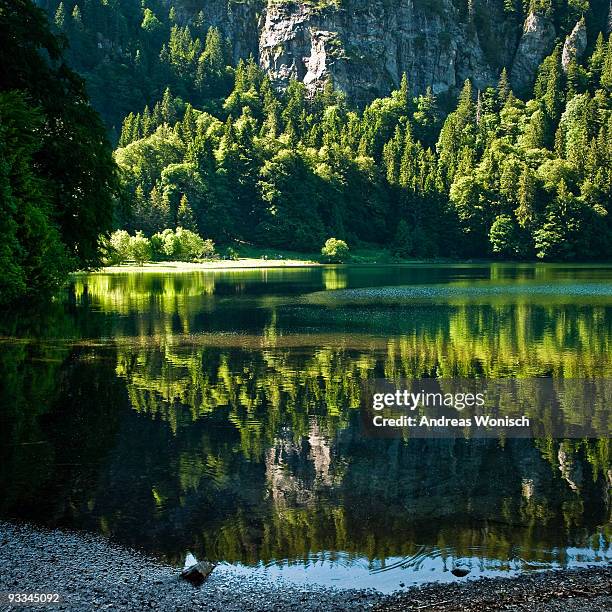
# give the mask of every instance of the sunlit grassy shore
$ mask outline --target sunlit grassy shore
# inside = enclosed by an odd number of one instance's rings
[[[236,259],[218,259],[192,262],[178,261],[169,261],[147,262],[142,265],[132,262],[119,265],[104,267],[96,271],[100,273],[157,272],[163,273],[208,270],[239,269],[251,269],[289,267],[320,266],[325,263],[319,252],[305,253],[268,248],[260,248],[242,245],[239,249],[235,249],[237,253]],[[406,263],[413,260],[400,259],[392,256],[390,252],[385,249],[372,247],[353,250],[346,263],[357,264],[392,263]]]
[[[180,272],[206,270],[237,269],[284,267],[313,266],[322,265],[317,262],[305,260],[286,260],[282,259],[268,260],[249,258],[241,258],[236,260],[215,260],[199,262],[168,261],[156,262],[149,262],[145,263],[141,266],[135,263],[131,263],[101,268],[97,272],[106,274],[111,273],[144,272]]]

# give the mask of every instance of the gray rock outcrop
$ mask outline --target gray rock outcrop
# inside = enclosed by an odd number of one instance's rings
[[[556,35],[554,25],[549,18],[532,12],[528,15],[524,25],[523,33],[511,68],[511,85],[517,91],[523,91],[531,85],[541,61],[553,51]]]
[[[408,76],[411,89],[418,94],[430,86],[435,94],[456,93],[469,77],[477,89],[495,84],[503,67],[507,67],[514,90],[521,93],[531,86],[541,61],[552,52],[557,35],[553,22],[546,16],[531,12],[523,24],[516,13],[506,13],[503,0],[473,0],[465,6],[456,0],[334,0],[305,1],[277,0],[249,0],[239,3],[226,0],[182,0],[181,18],[185,21],[202,10],[207,23],[219,26],[233,43],[235,59],[252,55],[269,74],[277,87],[284,87],[290,78],[300,79],[311,90],[319,88],[330,78],[355,104],[364,104],[377,97],[386,95],[399,85],[404,71]],[[582,43],[582,31],[577,31],[576,50]]]
[[[564,71],[567,71],[568,67],[572,60],[578,60],[582,58],[587,45],[587,33],[584,19],[580,19],[576,24],[571,33],[567,36],[563,47],[562,56],[562,66]]]

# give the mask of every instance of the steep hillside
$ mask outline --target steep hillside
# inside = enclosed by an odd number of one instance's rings
[[[532,86],[539,64],[553,49],[556,41],[562,39],[586,13],[589,30],[596,32],[604,30],[610,7],[603,2],[576,1],[567,3],[536,0],[523,6],[519,0],[349,0],[298,2],[279,0],[257,0],[241,2],[186,0],[179,3],[181,21],[189,24],[201,10],[206,21],[221,28],[233,43],[235,60],[252,54],[277,85],[284,86],[291,76],[301,80],[309,87],[318,87],[331,76],[336,86],[347,93],[349,99],[360,105],[387,94],[399,85],[403,72],[407,74],[413,89],[420,94],[430,86],[435,94],[456,93],[467,77],[480,88],[496,82],[502,68],[507,67],[515,91],[522,93]]]
[[[361,106],[398,88],[403,73],[407,73],[413,93],[423,93],[429,86],[437,96],[456,96],[467,77],[477,89],[496,83],[502,68],[507,69],[514,92],[529,95],[539,65],[574,28],[584,15],[586,19],[584,46],[592,46],[599,31],[609,31],[612,15],[609,0],[489,0],[315,0],[303,2],[276,0],[148,0],[142,4],[136,0],[63,0],[39,0],[77,49],[72,59],[77,68],[88,77],[94,101],[108,120],[119,121],[130,111],[161,98],[164,82],[154,74],[172,26],[188,26],[193,37],[204,39],[209,26],[216,26],[227,43],[230,63],[253,56],[277,87],[285,88],[290,78],[297,78],[312,90],[321,87],[331,77],[336,88],[346,93],[350,105]],[[140,91],[141,104],[122,103],[122,87]],[[112,77],[116,87],[112,99],[106,100],[106,79]],[[109,76],[109,67],[121,68]],[[121,106],[121,112],[113,113],[115,106]]]
[[[131,209],[116,219],[116,226],[152,238],[181,226],[225,246],[236,242],[314,252],[331,236],[356,244],[377,242],[399,257],[492,257],[557,260],[607,259],[611,257],[612,147],[612,38],[606,34],[610,0],[534,0],[526,7],[503,0],[370,0],[342,0],[335,4],[164,0],[56,0],[46,8],[71,43],[70,60],[85,77],[95,106],[115,129],[116,155]]]

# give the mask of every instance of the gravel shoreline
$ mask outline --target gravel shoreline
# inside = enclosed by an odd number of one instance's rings
[[[411,611],[415,610],[452,612],[465,611],[498,610],[522,610],[533,612],[564,611],[599,612],[612,609],[612,566],[583,568],[584,569],[549,571],[525,574],[515,578],[492,578],[441,585],[437,584],[411,589],[405,593],[392,595],[389,600],[374,609],[381,612]]]
[[[443,610],[447,612],[458,610],[578,610],[586,612],[612,609],[612,566],[527,574],[517,578],[502,578],[429,585],[386,596],[376,591],[338,590],[323,587],[298,585],[284,581],[245,576],[236,572],[229,566],[219,566],[199,589],[178,578],[179,571],[140,553],[114,544],[97,535],[62,531],[0,522],[0,592],[58,592],[64,603],[37,609],[84,610],[104,609],[137,611],[143,610],[272,611],[297,610],[305,612],[319,610],[331,611],[366,610],[388,611],[411,610]],[[4,600],[0,605],[1,610],[10,609]]]

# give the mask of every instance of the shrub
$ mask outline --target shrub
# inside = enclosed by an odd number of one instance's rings
[[[111,234],[108,245],[109,246],[108,253],[108,263],[111,265],[115,265],[127,261],[130,257],[130,234],[125,230],[117,230]]]
[[[178,226],[177,230],[167,229],[155,234],[149,239],[139,230],[134,237],[124,230],[117,230],[111,236],[108,242],[108,257],[106,263],[110,265],[121,263],[130,260],[136,260],[141,266],[145,261],[169,259],[185,261],[202,258],[211,258],[216,254],[213,240],[201,238],[198,234]]]
[[[521,250],[520,238],[519,238],[517,225],[511,217],[507,215],[498,215],[490,228],[489,235],[489,239],[491,246],[493,252],[501,256],[511,257],[515,257],[520,254]]]
[[[327,261],[331,263],[342,263],[347,260],[349,253],[349,248],[346,242],[332,237],[327,240],[321,250],[321,253],[325,259]]]
[[[230,247],[228,247],[226,251],[226,256],[225,256],[227,260],[231,260],[233,261],[238,260],[239,256],[239,254],[234,248]]]
[[[161,234],[156,234],[155,238],[157,243],[161,244],[161,249],[166,257],[178,260],[185,261],[206,257],[211,257],[215,254],[214,244],[211,240],[202,238],[197,234],[184,228],[178,227],[174,232],[169,229],[164,230]]]
[[[178,227],[175,234],[178,240],[180,259],[193,259],[211,257],[215,254],[214,243],[209,239],[205,240],[197,234],[184,228]]]
[[[152,258],[155,262],[166,258],[165,248],[165,238],[167,233],[173,231],[166,228],[163,232],[159,232],[152,235],[150,239],[152,254]]]
[[[135,260],[141,267],[146,261],[150,261],[152,257],[151,241],[147,238],[140,231],[134,236],[130,237],[129,248],[130,257]]]
[[[175,258],[175,250],[177,250],[177,246],[175,244],[176,238],[173,230],[167,228],[155,234],[151,238],[151,242],[154,259],[158,260],[161,259],[171,259]]]

